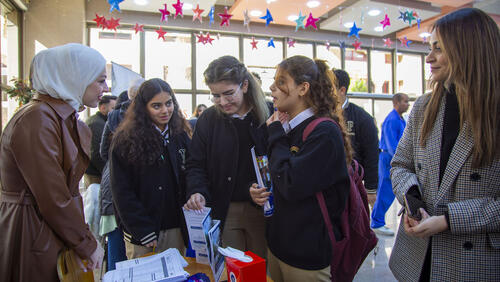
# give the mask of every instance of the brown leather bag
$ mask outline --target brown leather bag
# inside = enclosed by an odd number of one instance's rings
[[[84,272],[78,264],[77,259],[77,255],[73,250],[69,249],[63,249],[59,254],[57,260],[57,271],[60,282],[94,282],[93,272],[91,271]],[[86,264],[86,261],[83,262]]]

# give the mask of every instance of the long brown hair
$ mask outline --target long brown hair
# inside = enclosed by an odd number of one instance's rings
[[[247,95],[244,95],[244,100],[250,108],[251,107],[256,119],[258,120],[259,124],[263,124],[269,116],[269,109],[266,102],[264,93],[261,88],[260,84],[256,81],[254,77],[248,70],[245,65],[240,62],[239,60],[232,56],[223,56],[212,61],[204,72],[204,77],[206,85],[224,81],[236,84],[244,83],[244,80],[248,80],[248,86]]]
[[[333,119],[340,125],[340,129],[342,134],[347,164],[351,164],[352,160],[352,150],[350,140],[347,136],[343,115],[336,88],[336,77],[328,66],[325,60],[321,60],[317,59],[313,60],[307,57],[298,55],[286,59],[278,65],[278,71],[285,71],[293,78],[294,82],[298,85],[304,82],[308,82],[310,86],[308,95],[305,95],[306,104],[313,109],[314,114],[318,117],[327,117]],[[285,94],[289,91],[280,88]]]
[[[455,86],[460,114],[460,121],[461,129],[465,121],[469,124],[474,141],[472,152],[472,165],[476,168],[490,164],[499,154],[498,144],[500,140],[500,63],[500,33],[497,24],[483,11],[473,8],[464,8],[451,13],[439,19],[432,28],[439,40],[442,52],[448,59],[448,78],[444,81],[432,81],[433,93],[424,113],[424,120],[421,131],[420,143],[424,146],[435,122],[441,101],[445,94],[446,88],[453,84]]]

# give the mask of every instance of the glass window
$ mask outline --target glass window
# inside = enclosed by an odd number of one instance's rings
[[[211,100],[211,95],[209,94],[197,94],[196,97],[196,105],[203,104],[207,106],[207,107],[211,107],[213,104],[213,102]]]
[[[372,50],[370,56],[371,54],[371,69],[372,87],[371,92],[379,94],[383,93],[392,94],[392,53],[388,52]]]
[[[350,86],[348,92],[368,92],[368,77],[367,50],[357,50],[349,48],[345,48],[345,71],[349,74],[350,78]]]
[[[173,89],[192,89],[191,76],[191,35],[188,33],[179,33],[169,32],[165,34],[165,40],[158,39],[158,34],[154,31],[146,31],[145,36],[145,79],[160,78],[168,82]]]
[[[296,42],[293,47],[288,47],[288,43],[286,46],[287,50],[287,57],[291,57],[296,55],[300,55],[308,57],[312,59],[313,57],[313,45],[308,43],[300,43]]]
[[[257,42],[257,49],[252,49],[252,38],[245,38],[243,43],[244,57],[244,62],[250,72],[256,72],[261,78],[263,91],[270,92],[269,87],[274,82],[274,78],[276,67],[283,59],[283,43],[279,40],[274,40],[275,48],[266,46],[270,39],[268,38],[255,38]]]
[[[192,110],[192,99],[191,101],[192,94],[176,93],[175,92],[175,96],[178,103],[181,111],[183,114],[185,118],[189,118],[191,116]]]
[[[229,55],[239,58],[239,42],[237,37],[219,35],[217,40],[217,36],[211,34],[211,38],[216,38],[212,41],[212,45],[208,43],[204,45],[201,43],[196,43],[196,79],[197,89],[209,90],[204,81],[204,77],[203,74],[210,62],[222,56]]]
[[[15,84],[10,80],[19,78],[19,51],[18,24],[17,11],[0,4],[0,12],[1,62],[1,84],[12,86]],[[19,104],[16,100],[9,98],[6,91],[2,91],[1,99],[1,125],[3,130],[7,123],[19,106]],[[25,79],[27,83],[28,77],[20,79]]]
[[[379,139],[380,139],[381,131],[381,126],[383,122],[387,116],[393,109],[393,105],[392,100],[374,100],[374,112],[375,110],[374,116],[375,122],[377,126],[379,135]]]
[[[431,73],[431,69],[430,64],[426,63],[424,64],[425,80],[426,84],[426,88],[425,92],[433,90],[432,89],[430,83]]]
[[[371,99],[353,98],[349,98],[349,103],[353,103],[362,108],[371,115],[373,116],[372,110],[372,106],[373,100]]]
[[[341,67],[341,52],[340,47],[337,47],[331,46],[328,50],[325,45],[319,44],[316,45],[316,50],[317,58],[321,59],[326,60],[331,68],[335,68],[340,69]]]
[[[402,92],[407,94],[411,96],[419,96],[423,93],[422,88],[422,67],[421,55],[415,54],[406,54],[398,53],[397,58],[396,72],[397,81],[396,86],[397,92]]]

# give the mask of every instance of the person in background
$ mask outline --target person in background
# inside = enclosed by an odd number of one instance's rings
[[[196,108],[191,119],[190,118],[189,123],[192,129],[194,130],[196,123],[196,122],[199,117],[207,108],[208,107],[204,104],[198,104]]]
[[[100,220],[100,228],[99,232],[100,236],[107,236],[107,270],[114,270],[116,263],[127,259],[126,254],[125,243],[123,239],[123,233],[117,223],[115,216],[115,210],[112,197],[108,157],[111,141],[114,133],[124,117],[132,99],[134,99],[140,86],[145,80],[141,78],[131,82],[128,91],[125,91],[120,94],[114,110],[108,114],[108,118],[101,139],[100,152],[102,159],[106,162],[103,171],[100,190],[100,195],[99,199],[101,219]]]
[[[58,254],[66,248],[74,251],[77,264],[83,269],[89,271],[100,267],[104,252],[84,221],[82,199],[79,192],[79,182],[89,162],[90,152],[91,131],[76,115],[86,107],[96,107],[104,92],[108,92],[104,57],[96,50],[80,44],[71,43],[41,51],[35,55],[31,65],[30,80],[37,93],[31,101],[17,111],[6,126],[1,137],[0,156],[1,193],[0,200],[0,281],[59,281],[56,266]],[[84,267],[83,260],[88,260]]]
[[[394,191],[400,203],[404,206],[404,195],[414,190],[421,195],[423,207],[419,209],[422,219],[418,220],[404,213],[388,265],[398,281],[498,281],[500,277],[500,61],[500,30],[494,20],[481,9],[465,8],[450,13],[437,20],[433,25],[430,40],[430,51],[426,59],[431,68],[432,93],[420,96],[416,101],[408,121],[408,125],[392,161],[391,177]]]
[[[350,78],[348,73],[340,69],[332,69],[337,79],[336,88],[339,99],[339,102],[342,106],[346,123],[346,127],[347,133],[350,137],[351,143],[354,153],[353,158],[359,162],[364,167],[364,182],[368,198],[369,205],[373,206],[375,202],[378,185],[378,168],[379,148],[378,131],[373,117],[362,108],[350,102],[346,96],[350,83]]]
[[[351,163],[352,153],[345,129],[341,108],[335,89],[335,77],[324,61],[311,59],[304,56],[293,56],[282,61],[278,66],[274,82],[270,87],[274,103],[278,110],[267,121],[269,136],[270,170],[274,186],[274,195],[275,209],[267,224],[268,260],[269,273],[273,281],[331,281],[330,265],[332,254],[332,246],[316,195],[319,191],[324,197],[336,240],[341,240],[343,236],[340,227],[340,217],[345,208],[350,188],[350,181],[346,164]],[[263,206],[269,195],[265,189],[254,186],[249,190],[255,203]],[[335,120],[337,124],[330,122],[321,122],[312,131],[305,141],[302,140],[305,128],[314,120],[321,117],[326,117]]]
[[[90,163],[84,175],[84,179],[85,189],[87,189],[90,184],[96,183],[100,183],[105,162],[100,155],[100,143],[105,124],[109,113],[114,108],[116,103],[117,97],[110,95],[104,95],[101,99],[98,104],[98,111],[93,115],[86,119],[86,123],[90,128],[92,133],[91,148],[91,152]]]
[[[214,106],[206,110],[198,119],[197,128],[194,133],[187,165],[187,198],[186,208],[198,210],[208,206],[212,208],[212,218],[221,220],[223,245],[232,247],[244,251],[249,250],[264,258],[266,253],[265,226],[265,219],[262,208],[253,204],[249,192],[250,185],[256,182],[256,177],[250,150],[255,145],[256,155],[264,155],[267,151],[267,136],[265,121],[269,116],[270,108],[258,83],[245,66],[232,56],[223,56],[211,62],[204,73],[205,82],[210,89]]]
[[[380,150],[378,168],[379,180],[376,199],[371,216],[371,227],[375,233],[383,235],[393,236],[395,232],[385,226],[385,214],[393,202],[395,197],[392,188],[390,173],[391,166],[390,163],[396,151],[396,149],[405,129],[406,123],[402,116],[409,108],[409,99],[407,95],[403,93],[397,93],[392,97],[393,109],[384,120],[381,130]]]
[[[182,255],[186,246],[180,229],[183,221],[181,206],[183,202],[185,187],[185,163],[187,151],[190,140],[191,130],[188,123],[178,111],[179,107],[173,91],[168,83],[160,79],[156,78],[144,82],[126,113],[125,118],[118,128],[113,138],[111,147],[110,168],[111,189],[115,208],[118,214],[117,221],[123,231],[126,242],[127,257],[130,259],[140,257],[151,252],[161,252],[169,248],[177,248]]]

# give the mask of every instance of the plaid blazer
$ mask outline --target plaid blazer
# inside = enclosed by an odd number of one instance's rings
[[[477,169],[473,168],[471,153],[474,142],[469,123],[465,122],[459,133],[453,148],[440,185],[439,186],[440,151],[441,147],[445,100],[443,96],[435,124],[424,147],[419,144],[421,126],[423,122],[425,108],[430,98],[430,93],[419,98],[415,103],[406,128],[391,164],[391,176],[394,193],[400,203],[404,203],[403,196],[411,186],[416,185],[420,188],[427,212],[431,215],[442,215],[448,209],[450,225],[450,230],[439,233],[432,237],[431,281],[500,281],[500,159],[496,159],[492,164]],[[408,236],[401,221],[396,240],[389,263],[392,272],[399,281],[418,281],[424,261],[429,240]]]

